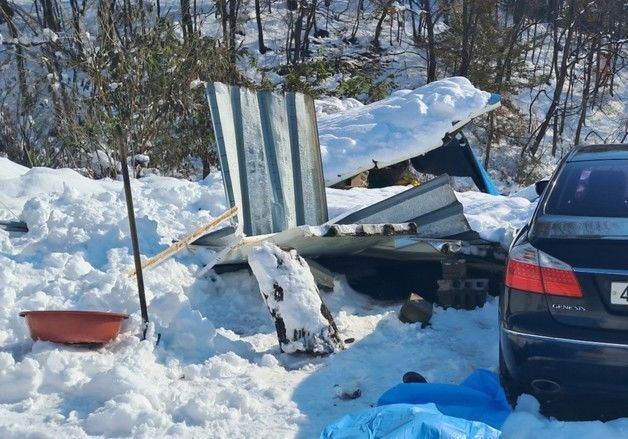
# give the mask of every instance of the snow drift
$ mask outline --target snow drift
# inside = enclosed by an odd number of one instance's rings
[[[354,101],[349,101],[349,110],[338,113],[325,114],[336,102],[319,103],[318,127],[325,180],[327,185],[332,185],[373,167],[374,162],[381,167],[390,165],[425,153],[441,145],[442,140],[457,122],[468,120],[488,110],[491,94],[475,88],[466,77],[454,77],[433,82],[413,90],[399,90],[382,100],[368,105],[356,106]]]

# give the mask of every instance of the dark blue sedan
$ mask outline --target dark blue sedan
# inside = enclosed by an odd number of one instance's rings
[[[521,230],[511,247],[506,269],[505,290],[500,297],[500,373],[503,385],[513,402],[520,393],[531,393],[539,399],[545,412],[563,419],[610,418],[628,415],[628,145],[597,145],[577,147],[562,161],[540,197],[538,206],[529,224]]]

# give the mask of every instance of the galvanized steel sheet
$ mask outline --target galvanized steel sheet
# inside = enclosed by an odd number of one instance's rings
[[[241,87],[227,85],[220,83],[208,83],[207,92],[227,197],[231,206],[239,206],[238,221],[243,232],[250,236],[278,232],[300,225],[318,225],[327,221],[327,208],[314,105],[312,98],[300,93],[281,94],[265,91],[258,92]]]

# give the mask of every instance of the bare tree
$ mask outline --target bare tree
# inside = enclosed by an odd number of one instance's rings
[[[428,83],[436,80],[436,45],[434,31],[434,17],[432,11],[432,6],[430,0],[421,0],[421,6],[425,24],[427,36],[427,76],[426,80]]]
[[[382,0],[378,6],[379,18],[376,25],[371,45],[377,49],[381,48],[380,47],[380,43],[379,41],[383,26],[383,23],[386,17],[390,15],[392,6],[394,0]]]
[[[261,13],[260,0],[255,0],[256,21],[258,33],[258,49],[261,54],[266,53],[267,49],[264,43],[263,26],[262,27]]]
[[[19,33],[14,21],[14,12],[13,7],[9,4],[8,0],[0,0],[0,15],[7,24],[10,36],[16,43],[14,46],[17,69],[17,73],[19,89],[19,97],[18,104],[21,108],[21,111],[18,111],[18,119],[20,113],[29,114],[32,108],[33,99],[29,92],[28,81],[26,70],[26,59],[22,45],[19,40]],[[33,166],[32,160],[28,152],[26,144],[24,144],[22,157],[21,155],[20,162],[28,165]]]
[[[193,34],[194,30],[191,11],[190,6],[190,0],[180,0],[180,4],[182,21],[182,29],[184,38],[189,38]]]
[[[531,154],[535,155],[546,133],[552,118],[556,116],[556,110],[560,102],[563,89],[566,80],[570,62],[574,62],[572,58],[571,46],[575,30],[575,21],[577,12],[576,4],[576,0],[569,0],[565,21],[566,28],[559,28],[559,15],[557,10],[553,23],[554,29],[554,42],[553,62],[555,74],[555,83],[553,95],[548,111],[538,130],[530,147]],[[561,52],[561,56],[559,58],[559,52]],[[560,37],[564,34],[564,38]]]
[[[293,64],[297,64],[304,59],[309,48],[309,34],[314,26],[317,6],[317,0],[301,0],[294,11],[289,12],[288,22],[288,28],[286,42],[286,54],[288,63]]]

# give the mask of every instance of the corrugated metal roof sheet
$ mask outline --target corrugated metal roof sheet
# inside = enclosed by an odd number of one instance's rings
[[[218,264],[234,264],[246,262],[248,255],[252,249],[266,241],[272,242],[282,248],[289,248],[294,249],[303,256],[348,255],[361,254],[366,251],[376,252],[380,256],[403,255],[408,258],[429,258],[436,259],[443,258],[448,254],[458,252],[461,247],[461,242],[457,240],[422,239],[416,236],[416,225],[411,222],[401,224],[369,224],[309,226],[302,226],[274,234],[259,236],[245,237],[236,245],[220,260]]]
[[[283,94],[265,91],[256,91],[220,83],[208,83],[207,92],[227,197],[231,205],[239,207],[238,217],[239,225],[246,235],[259,235],[282,231],[300,225],[318,225],[327,221],[327,207],[314,104],[310,97],[300,93],[289,93]]]
[[[354,212],[334,222],[338,224],[371,224],[391,222],[414,222],[417,226],[417,236],[434,238],[459,237],[463,234],[470,235],[466,237],[476,237],[463,213],[463,206],[457,199],[449,183],[449,176],[444,174],[421,185],[410,189]]]

